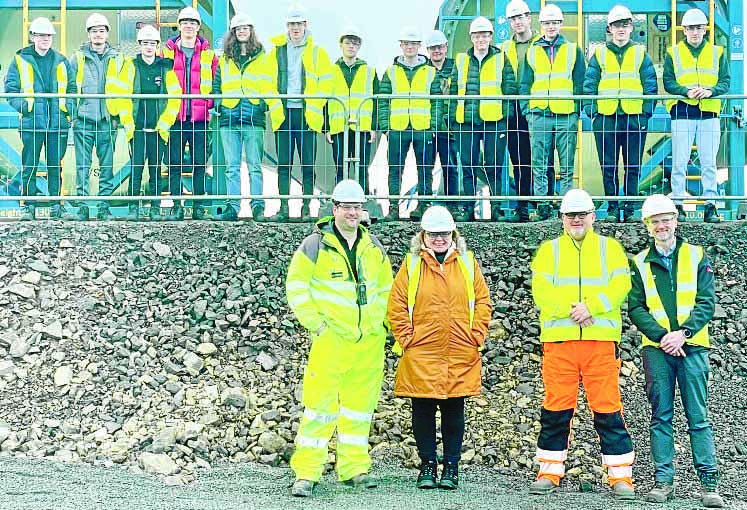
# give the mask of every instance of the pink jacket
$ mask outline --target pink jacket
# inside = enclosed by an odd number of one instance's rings
[[[183,93],[199,94],[204,93],[210,93],[212,88],[212,79],[215,75],[218,63],[218,59],[210,48],[210,42],[198,35],[190,68],[190,90],[186,91],[186,56],[179,45],[180,35],[168,40],[162,53],[164,57],[173,59],[174,63],[173,69],[178,78]],[[194,122],[209,121],[209,111],[213,106],[213,100],[196,99],[192,101],[190,119],[187,118],[187,107],[186,100],[182,100],[180,111],[176,119],[180,121],[190,120]],[[206,65],[210,61],[212,72],[209,84],[205,84],[201,93],[201,68],[203,61]]]

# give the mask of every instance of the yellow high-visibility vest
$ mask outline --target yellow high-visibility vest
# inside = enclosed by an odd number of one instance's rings
[[[598,95],[611,97],[608,99],[601,99],[597,101],[598,112],[604,115],[614,115],[619,105],[625,114],[641,114],[643,110],[643,99],[624,99],[625,96],[642,95],[643,87],[640,76],[640,68],[645,57],[645,50],[643,46],[635,44],[626,50],[621,65],[618,61],[617,56],[609,49],[605,47],[599,47],[594,51],[601,70],[601,76],[598,86]]]
[[[372,96],[374,92],[373,88],[376,71],[367,64],[362,64],[358,68],[349,89],[341,68],[337,65],[333,65],[333,94],[343,102],[351,121],[355,121],[357,116],[360,112],[360,117],[354,125],[356,131],[372,131],[373,99],[363,100]],[[341,133],[345,128],[346,123],[345,110],[340,102],[336,100],[329,100],[328,107],[330,134]]]
[[[495,96],[501,94],[502,72],[504,64],[504,53],[496,52],[484,61],[480,71],[480,96]],[[482,121],[500,121],[503,117],[502,100],[480,100],[479,114]],[[458,95],[466,95],[466,90],[470,64],[470,59],[468,53],[461,53],[457,55],[455,64],[457,69]],[[457,122],[464,123],[465,111],[465,100],[460,99],[457,104],[456,117]]]
[[[233,59],[228,59],[224,53],[219,60],[219,66],[221,70],[221,90],[216,92],[227,95],[245,95],[250,103],[260,105],[260,99],[251,96],[277,94],[277,90],[273,86],[273,80],[268,71],[267,57],[264,53],[258,56],[248,64],[242,73]],[[277,99],[265,99],[269,112],[273,130],[278,130],[284,119],[281,100]],[[239,104],[240,99],[236,98],[221,99],[221,104],[224,108],[233,109]]]
[[[667,50],[672,60],[677,83],[685,87],[693,87],[697,86],[712,88],[718,83],[719,67],[719,62],[723,52],[723,47],[714,45],[707,40],[696,60],[689,47],[683,41]],[[675,100],[668,100],[666,106],[669,111],[679,101],[694,105],[698,105],[701,110],[718,114],[721,110],[721,100],[712,98],[700,99],[691,99],[684,98]]]
[[[676,294],[677,306],[677,320],[680,325],[688,319],[696,302],[697,290],[698,267],[703,257],[703,247],[682,243],[679,249],[677,260],[677,290]],[[646,303],[650,313],[662,327],[669,331],[671,326],[663,304],[657,290],[650,264],[645,261],[650,249],[646,249],[634,257],[635,263],[643,282],[646,298]],[[707,325],[691,337],[685,340],[686,343],[708,347],[710,346],[708,330]],[[659,343],[653,342],[644,335],[642,339],[642,345],[660,347]]]
[[[575,43],[565,42],[558,49],[554,61],[551,63],[545,49],[535,44],[530,47],[527,52],[527,64],[534,70],[534,80],[530,92],[531,96],[573,96],[573,84],[572,75],[576,60],[577,47]],[[544,110],[548,108],[555,114],[570,114],[576,111],[576,106],[573,100],[553,99],[536,99],[532,98],[529,102],[529,109],[535,108]]]
[[[390,109],[390,128],[399,131],[407,129],[408,125],[417,130],[425,130],[430,128],[431,118],[431,101],[426,97],[430,94],[431,85],[436,76],[436,71],[434,67],[428,65],[422,66],[415,72],[411,83],[408,79],[404,69],[400,66],[392,65],[387,71],[392,87],[392,94],[404,94],[409,95],[411,99],[392,99]]]
[[[20,55],[16,55],[15,59],[20,78],[20,88],[26,94],[34,94],[34,72],[32,64],[23,59]],[[56,67],[57,94],[65,94],[67,91],[67,86],[68,76],[66,62],[60,62]],[[60,97],[58,101],[59,107],[61,111],[68,113],[66,98]],[[34,106],[34,97],[27,97],[26,100],[29,111],[32,111]]]
[[[120,53],[108,59],[106,69],[104,93],[113,96],[124,94],[126,89],[126,84],[122,78],[122,71],[125,63],[125,59]],[[82,89],[84,78],[85,54],[81,51],[76,51],[76,61],[77,65],[76,80],[76,86],[78,93],[83,93]],[[106,107],[110,115],[117,116],[123,105],[122,97],[112,97],[105,100]]]

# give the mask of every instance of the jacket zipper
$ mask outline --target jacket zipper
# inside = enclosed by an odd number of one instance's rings
[[[578,300],[580,304],[582,301],[582,283],[581,266],[582,268],[581,261],[581,247],[577,245],[574,240],[574,245],[578,252]],[[583,329],[579,324],[579,340],[583,340]]]
[[[358,279],[353,271],[347,256],[343,253],[336,249],[337,252],[342,255],[350,272],[351,276],[354,276],[355,287],[356,303],[358,311],[358,315],[357,326],[359,333],[358,340],[357,338],[356,343],[360,341],[363,337],[361,326],[362,314],[362,310],[361,305],[358,301]],[[356,259],[360,258],[356,253]],[[368,246],[364,247],[368,249]]]

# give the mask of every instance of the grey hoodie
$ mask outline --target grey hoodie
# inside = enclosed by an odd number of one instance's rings
[[[291,42],[289,37],[287,46],[288,66],[288,94],[301,94],[303,87],[303,67],[302,58],[303,52],[308,42],[309,33],[308,28],[301,42],[297,45]],[[301,108],[303,105],[303,100],[287,100],[287,107],[292,108]]]
[[[78,92],[84,94],[101,94],[105,93],[106,71],[109,60],[119,55],[119,51],[108,44],[103,54],[103,58],[93,52],[90,43],[84,43],[81,47],[69,60],[73,78],[77,78],[78,68],[78,55],[82,54],[84,58],[83,79],[81,88]],[[73,118],[94,121],[109,120],[109,116],[104,99],[80,99],[77,103]]]

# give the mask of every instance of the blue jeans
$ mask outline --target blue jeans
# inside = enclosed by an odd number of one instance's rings
[[[242,158],[242,147],[243,147],[250,178],[250,193],[260,197],[263,193],[263,176],[261,164],[264,151],[264,128],[242,124],[231,127],[219,127],[227,165],[226,171],[227,191],[229,195],[241,195],[241,178],[240,173]],[[240,201],[235,199],[227,200],[227,205],[231,207],[238,212],[240,207]],[[264,207],[264,200],[260,198],[252,198],[251,203],[252,208],[259,206]]]
[[[95,122],[88,120],[78,119],[74,126],[75,153],[76,163],[76,192],[78,196],[89,196],[89,178],[93,155],[94,147],[99,161],[99,196],[111,196],[114,190],[113,163],[114,143],[116,139],[116,131],[113,127],[111,122],[106,120]],[[108,208],[110,203],[102,200],[100,207]],[[81,205],[91,205],[82,202]]]
[[[642,349],[642,357],[645,374],[647,396],[652,408],[652,415],[650,427],[651,453],[655,468],[655,477],[656,481],[672,484],[674,480],[674,459],[673,419],[675,384],[679,385],[682,403],[687,421],[694,464],[697,473],[718,471],[712,430],[707,411],[709,366],[707,349],[690,349],[686,357],[676,357],[668,355],[659,348],[648,346]]]

